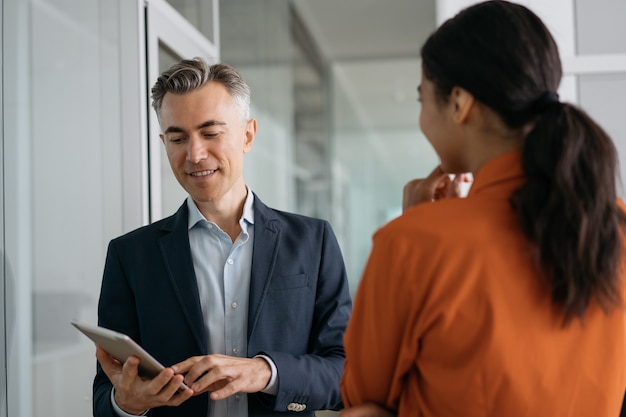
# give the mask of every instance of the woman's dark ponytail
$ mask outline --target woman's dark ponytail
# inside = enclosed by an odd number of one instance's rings
[[[619,275],[623,254],[622,239],[626,217],[616,202],[617,157],[613,142],[604,131],[581,110],[571,105],[559,102],[556,92],[563,74],[557,45],[542,21],[526,7],[506,1],[494,0],[480,3],[464,10],[443,24],[428,38],[421,51],[423,75],[434,83],[438,95],[446,100],[454,86],[459,86],[468,91],[479,101],[495,111],[509,128],[521,130],[530,129],[522,149],[523,168],[529,181],[512,196],[511,201],[524,231],[534,248],[538,265],[549,285],[554,304],[562,309],[566,320],[576,316],[582,317],[589,303],[594,299],[607,310],[620,302]]]
[[[617,154],[612,141],[602,128],[581,110],[569,104],[554,102],[545,105],[533,128],[525,140],[522,150],[522,162],[528,182],[512,196],[512,203],[525,233],[535,247],[539,266],[549,281],[553,302],[561,307],[567,321],[574,316],[582,317],[590,301],[594,298],[607,310],[620,302],[618,275],[622,250],[621,238],[625,217],[617,202],[616,188]]]

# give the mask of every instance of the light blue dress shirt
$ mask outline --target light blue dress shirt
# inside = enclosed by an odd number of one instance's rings
[[[242,216],[239,221],[241,232],[234,242],[218,225],[207,220],[199,210],[190,195],[186,201],[189,213],[188,229],[191,252],[198,288],[201,307],[208,341],[209,353],[219,353],[232,356],[247,358],[247,328],[249,293],[253,249],[254,227],[253,194],[249,189],[244,205]],[[232,417],[248,417],[247,394],[236,394],[225,399],[216,401],[209,400],[209,416]],[[263,392],[270,394],[277,394],[277,372],[274,362],[268,357],[261,355],[268,363],[272,370],[271,380]],[[123,417],[133,417],[119,409],[113,398],[114,392],[112,391],[112,402],[117,413]]]
[[[230,236],[219,228],[215,223],[207,221],[197,208],[190,196],[187,200],[189,211],[189,238],[193,262],[208,341],[209,352],[243,357],[247,357],[247,319],[249,287],[252,259],[253,226],[254,222],[252,206],[253,195],[250,191],[244,205],[243,215],[239,222],[242,231],[233,243]],[[247,395],[237,394],[223,400],[209,402],[210,416],[247,416]]]

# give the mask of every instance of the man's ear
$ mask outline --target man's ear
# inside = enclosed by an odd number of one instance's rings
[[[453,121],[457,124],[462,124],[466,122],[475,103],[475,99],[473,95],[466,90],[460,87],[453,87],[452,92],[451,90],[450,98],[454,106],[453,112]]]
[[[243,152],[245,153],[249,152],[252,147],[255,138],[257,127],[257,123],[256,119],[251,119],[246,122],[245,140],[243,146]]]

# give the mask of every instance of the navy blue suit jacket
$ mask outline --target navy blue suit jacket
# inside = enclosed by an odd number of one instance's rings
[[[296,414],[313,416],[316,409],[337,409],[341,407],[339,385],[344,363],[343,335],[351,312],[351,303],[343,259],[334,234],[328,222],[271,209],[254,196],[254,237],[248,320],[248,358],[263,352],[272,358],[278,370],[278,394],[274,396],[258,393],[248,395],[249,417],[285,415],[289,403],[306,404],[306,410]],[[188,210],[185,202],[174,215],[112,240],[108,248],[98,309],[99,325],[128,334],[167,367],[192,356],[209,354],[188,236]],[[115,417],[110,401],[112,385],[98,364],[93,390],[94,417]],[[148,413],[152,416],[203,417],[207,415],[208,393],[190,399],[178,407],[158,407]]]

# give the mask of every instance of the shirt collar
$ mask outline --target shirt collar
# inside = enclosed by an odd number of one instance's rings
[[[195,226],[199,222],[207,220],[199,210],[195,203],[190,195],[189,195],[186,200],[187,205],[189,214],[188,219],[188,228],[189,230]],[[245,187],[247,188],[247,195],[246,199],[244,203],[243,212],[240,221],[243,228],[243,221],[244,221],[250,224],[254,224],[254,212],[253,208],[254,196],[249,187]]]
[[[242,219],[250,224],[254,224],[254,211],[253,209],[254,195],[247,186],[247,195],[245,203],[243,208]]]
[[[480,193],[488,192],[488,190],[505,188],[513,190],[518,188],[525,182],[525,176],[522,164],[521,152],[518,149],[501,155],[492,159],[482,166],[474,175],[474,180],[469,192],[469,196]]]

